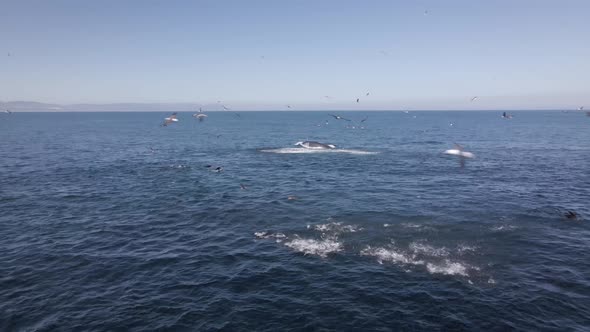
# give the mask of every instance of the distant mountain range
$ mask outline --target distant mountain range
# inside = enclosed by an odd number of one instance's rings
[[[121,103],[99,104],[55,104],[27,101],[9,101],[7,102],[0,102],[0,111],[6,110],[28,112],[93,112],[116,111],[128,111],[132,112],[137,111],[160,111],[167,112],[198,111],[200,106],[208,111],[224,110],[222,104],[215,104],[205,105],[189,103]]]

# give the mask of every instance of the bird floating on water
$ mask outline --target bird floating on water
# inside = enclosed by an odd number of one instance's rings
[[[243,190],[247,190],[247,188],[244,184],[240,183],[240,188]]]
[[[215,167],[212,165],[206,165],[205,167],[209,168],[212,172],[216,172],[218,173],[223,171],[223,167],[219,166]]]
[[[575,220],[579,219],[578,218],[578,214],[576,212],[569,210],[563,215],[568,219]]]
[[[201,122],[205,120],[205,119],[209,116],[204,113],[201,107],[199,107],[199,112],[194,114],[193,113],[193,118],[194,117],[200,121],[198,122]]]
[[[512,115],[508,114],[506,113],[508,112],[503,112],[502,117],[502,118],[507,119],[512,119]]]

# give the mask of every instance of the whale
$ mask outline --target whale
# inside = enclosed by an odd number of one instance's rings
[[[331,144],[326,144],[314,141],[305,141],[301,142],[298,142],[293,145],[298,146],[308,149],[335,149],[336,147],[335,145]]]

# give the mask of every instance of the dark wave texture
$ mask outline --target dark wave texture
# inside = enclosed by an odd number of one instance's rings
[[[230,112],[212,112],[204,122],[196,122],[189,113],[179,113],[180,122],[160,128],[166,113],[19,113],[1,116],[0,131],[0,331],[208,331],[357,330],[366,331],[509,330],[588,331],[590,312],[590,120],[580,113],[540,112],[515,112],[512,120],[501,119],[499,112],[343,112],[356,123],[337,121],[322,112],[243,112],[239,118]],[[295,141],[312,140],[335,144],[346,151],[331,153],[292,153]],[[461,168],[458,158],[441,153],[453,147],[455,141],[477,156]],[[565,219],[566,209],[578,212],[579,220]],[[205,165],[222,166],[224,172],[214,173]]]

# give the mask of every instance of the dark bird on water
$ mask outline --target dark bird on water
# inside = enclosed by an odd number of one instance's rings
[[[219,172],[223,171],[223,167],[219,166],[214,168],[214,166],[212,165],[206,165],[205,167],[209,168],[211,171],[219,173]]]
[[[240,183],[240,186],[242,190],[247,190],[247,188],[244,184]]]
[[[577,213],[573,211],[570,210],[566,212],[565,215],[566,218],[572,220],[576,220],[578,217]]]

